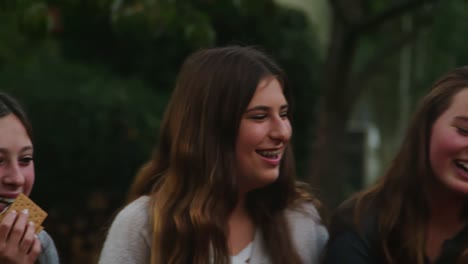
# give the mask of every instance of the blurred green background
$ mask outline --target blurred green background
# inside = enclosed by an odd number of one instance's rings
[[[11,93],[25,105],[33,124],[35,149],[36,183],[31,197],[50,213],[45,226],[57,243],[63,263],[96,263],[103,238],[116,210],[123,205],[128,188],[137,169],[148,157],[157,137],[160,120],[181,63],[188,54],[200,48],[232,44],[257,46],[269,53],[285,68],[295,93],[294,146],[300,178],[312,184],[318,195],[330,209],[357,190],[374,181],[382,172],[395,152],[416,102],[427,90],[434,79],[450,69],[468,63],[468,28],[464,25],[468,12],[468,2],[461,0],[442,1],[403,0],[395,1],[373,0],[203,0],[170,1],[156,0],[0,0],[0,89]]]

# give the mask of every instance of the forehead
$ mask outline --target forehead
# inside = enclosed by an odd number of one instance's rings
[[[280,83],[277,79],[273,77],[268,77],[270,78],[265,78],[261,80],[257,86],[254,94],[251,100],[250,105],[258,103],[276,102],[285,103],[287,99],[285,98],[283,89]]]
[[[456,93],[452,99],[451,105],[449,107],[446,111],[447,114],[456,115],[462,115],[468,117],[468,91],[467,87]]]

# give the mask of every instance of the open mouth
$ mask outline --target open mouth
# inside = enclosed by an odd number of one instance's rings
[[[457,167],[468,173],[468,163],[463,161],[457,160],[454,161],[454,162]]]
[[[267,150],[256,150],[256,154],[257,153],[263,157],[264,157],[268,159],[278,159],[281,155],[282,151],[280,150],[273,150],[275,151]]]
[[[15,201],[15,198],[8,198],[0,197],[0,213],[2,213],[7,210],[10,205]]]

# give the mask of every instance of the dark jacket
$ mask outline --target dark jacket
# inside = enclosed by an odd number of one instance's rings
[[[359,226],[354,225],[353,214],[354,206],[350,205],[340,209],[335,214],[332,219],[330,227],[330,238],[326,247],[324,264],[383,264],[387,263],[379,237],[377,215],[378,206],[371,206],[369,210],[364,213],[362,220]],[[468,239],[468,227],[466,227],[452,238],[445,241],[438,258],[433,264],[454,264],[467,245]],[[402,243],[405,241],[395,241],[395,243]],[[398,264],[404,264],[404,261],[399,261]],[[426,258],[426,264],[430,262]]]

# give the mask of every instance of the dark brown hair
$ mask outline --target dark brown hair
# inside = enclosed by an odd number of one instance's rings
[[[28,118],[24,110],[18,102],[18,101],[11,96],[6,93],[2,92],[0,92],[0,118],[8,115],[11,114],[15,115],[20,121],[25,128],[28,135],[31,140],[32,138],[32,127]]]
[[[388,263],[408,263],[423,264],[425,253],[425,230],[429,216],[429,210],[427,202],[427,186],[434,176],[429,159],[430,141],[432,126],[441,114],[449,108],[455,95],[462,90],[468,88],[468,67],[462,67],[449,72],[436,81],[430,91],[421,101],[413,117],[401,146],[397,154],[386,173],[379,180],[376,184],[358,194],[349,201],[356,201],[355,214],[356,225],[361,222],[363,215],[372,204],[377,205],[379,233],[379,238],[381,242],[381,247]]]
[[[284,73],[274,61],[262,52],[250,47],[233,46],[201,50],[188,57],[181,68],[176,85],[167,107],[161,127],[159,142],[152,158],[138,173],[130,192],[130,201],[142,195],[150,195],[153,235],[151,263],[156,264],[208,263],[210,257],[216,263],[228,263],[227,230],[226,224],[229,215],[236,204],[238,195],[235,160],[235,145],[240,121],[260,81],[265,78],[274,77],[281,83],[285,97],[290,105],[292,104],[290,93]],[[312,200],[311,196],[296,186],[294,162],[291,148],[288,147],[280,167],[280,174],[277,181],[265,187],[250,192],[247,196],[247,207],[254,221],[264,234],[266,249],[274,263],[301,263],[293,245],[283,211],[299,200]]]

